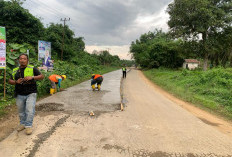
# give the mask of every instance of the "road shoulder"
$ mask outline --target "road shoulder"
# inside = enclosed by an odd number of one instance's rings
[[[232,136],[232,123],[226,120],[221,117],[214,115],[204,110],[197,107],[190,103],[189,103],[177,98],[171,94],[164,90],[160,87],[154,83],[149,80],[140,70],[139,73],[139,74],[144,81],[150,86],[151,86],[157,91],[166,97],[170,100],[177,104],[191,113],[205,123],[214,127],[221,132],[230,136],[231,138]]]

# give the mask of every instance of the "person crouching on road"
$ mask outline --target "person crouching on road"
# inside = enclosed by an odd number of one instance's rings
[[[16,104],[18,108],[19,117],[20,121],[20,124],[17,130],[18,132],[23,130],[26,129],[25,132],[28,135],[32,134],[32,126],[35,112],[35,108],[37,93],[37,88],[36,81],[44,79],[44,77],[37,68],[34,67],[28,64],[29,59],[27,54],[21,54],[19,57],[19,62],[20,66],[16,68],[13,69],[12,75],[10,79],[9,80],[9,84],[14,85],[15,85]]]
[[[51,95],[55,93],[57,90],[57,85],[56,87],[57,83],[59,88],[61,87],[61,81],[66,79],[66,75],[62,75],[52,74],[54,75],[50,75],[49,78],[49,79],[51,83],[52,88],[50,88],[50,93]]]
[[[103,76],[98,74],[92,74],[91,81],[91,86],[94,92],[95,88],[95,84],[97,83],[97,87],[100,92],[101,85],[103,81]]]

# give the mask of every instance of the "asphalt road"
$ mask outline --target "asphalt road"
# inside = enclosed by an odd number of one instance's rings
[[[14,131],[13,133],[0,143],[0,157],[7,157],[82,157],[90,156],[93,157],[119,157],[123,156],[150,157],[164,157],[168,156],[172,157],[219,157],[232,155],[232,138],[218,130],[213,126],[204,122],[191,113],[169,99],[153,87],[151,83],[146,80],[140,71],[134,70],[130,71],[122,83],[123,91],[123,95],[125,106],[124,111],[120,111],[120,90],[121,70],[105,74],[101,91],[91,91],[89,81],[70,88],[64,91],[42,100],[37,103],[37,113],[34,123],[34,131],[32,135],[28,136],[21,132]],[[89,116],[90,110],[94,112],[95,116]]]

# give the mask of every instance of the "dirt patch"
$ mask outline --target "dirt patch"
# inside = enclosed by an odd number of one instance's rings
[[[116,111],[119,110],[120,106],[120,104],[116,105],[112,105],[114,106],[118,106],[115,110],[115,111],[110,111],[112,112],[108,111],[102,111],[96,110],[98,111],[93,111],[94,115],[95,116],[91,116],[91,118],[97,118],[103,114],[108,113],[112,113]]]
[[[133,153],[133,157],[171,157],[171,154],[164,152],[159,151],[155,152],[149,152],[145,150],[141,149],[143,150],[138,150],[134,152]]]
[[[142,149],[143,150],[139,150],[132,153],[133,155],[133,157],[222,157],[223,156],[212,153],[208,154],[197,154],[189,153],[185,154],[181,153],[170,153],[159,151],[153,152],[149,152]],[[224,157],[230,157],[229,156],[229,155],[225,156]]]
[[[84,152],[88,150],[88,148],[83,148],[85,147],[81,146],[79,152],[83,153]]]
[[[55,103],[47,103],[43,104],[40,104],[36,106],[36,111],[50,112],[51,111],[64,111],[64,107],[63,109],[64,105],[63,104]]]
[[[108,138],[101,138],[100,142],[104,142],[108,140]]]
[[[106,150],[109,150],[114,149],[118,151],[120,153],[124,152],[125,154],[126,149],[120,146],[115,145],[105,144],[102,148]]]
[[[205,154],[197,154],[189,153],[185,154],[181,153],[170,153],[161,151],[149,152],[148,150],[142,149],[133,151],[128,148],[130,147],[126,148],[116,145],[105,144],[102,148],[106,150],[110,150],[115,149],[117,152],[122,153],[127,153],[132,154],[133,157],[204,157],[222,157],[221,155],[213,154],[215,153]],[[229,157],[229,155],[228,155],[224,157]]]
[[[59,93],[60,92],[67,91],[67,89],[60,89]]]
[[[7,137],[17,128],[19,124],[19,120],[17,110],[17,106],[15,105],[10,105],[5,108],[6,114],[0,118],[0,142]]]
[[[0,142],[10,135],[18,126],[19,124],[19,120],[18,116],[17,107],[16,105],[10,105],[5,108],[6,114],[0,118]],[[63,104],[49,103],[47,104],[43,104],[36,106],[36,111],[39,111],[40,113],[44,113],[52,111],[64,111],[63,106],[64,106]]]
[[[61,126],[70,116],[71,115],[68,115],[58,120],[52,128],[48,131],[44,133],[42,133],[38,135],[37,134],[38,139],[33,141],[35,144],[33,148],[31,149],[30,150],[30,154],[26,157],[34,157],[35,155],[35,154],[40,146],[45,141],[55,132],[56,128]]]

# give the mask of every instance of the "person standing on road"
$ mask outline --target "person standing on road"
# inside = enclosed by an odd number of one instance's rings
[[[20,124],[17,130],[17,131],[21,131],[25,129],[25,133],[28,135],[32,134],[32,126],[35,112],[35,108],[37,93],[37,88],[36,81],[38,80],[42,80],[44,77],[37,68],[34,67],[28,64],[29,59],[27,54],[21,54],[19,57],[19,67],[13,69],[12,75],[10,79],[9,80],[9,84],[14,85],[15,85],[15,89],[16,103],[18,110],[20,122]]]
[[[98,92],[99,90],[100,92],[101,85],[103,81],[103,76],[99,74],[92,74],[91,81],[91,86],[94,92],[95,88],[95,84],[97,83]]]
[[[126,78],[126,72],[127,70],[125,64],[124,64],[123,68],[122,66],[123,78]]]
[[[51,83],[52,88],[50,88],[50,93],[51,95],[55,93],[57,91],[57,87],[56,84],[58,84],[59,89],[61,86],[61,81],[66,79],[66,75],[61,75],[53,74],[49,76],[49,79]]]

